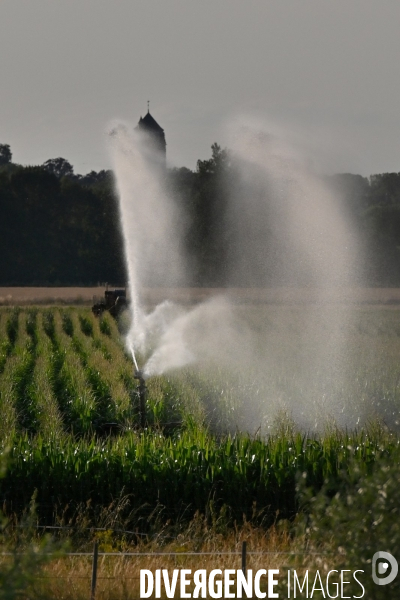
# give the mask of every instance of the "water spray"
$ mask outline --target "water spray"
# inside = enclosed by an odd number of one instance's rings
[[[131,347],[131,351],[132,357],[136,370],[136,372],[139,372],[139,368],[136,360],[135,354],[133,348],[134,347]]]

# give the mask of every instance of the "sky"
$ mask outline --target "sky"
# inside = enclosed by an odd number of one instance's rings
[[[14,162],[33,165],[61,155],[72,163],[77,174],[111,167],[106,134],[115,119],[134,124],[146,113],[149,99],[151,113],[166,132],[168,166],[196,168],[196,160],[209,158],[213,141],[226,146],[231,123],[243,122],[287,139],[315,169],[328,173],[349,172],[364,174],[400,171],[400,34],[400,1],[394,0],[0,0],[0,143],[10,143]]]

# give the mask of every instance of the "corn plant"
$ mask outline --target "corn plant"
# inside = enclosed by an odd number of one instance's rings
[[[125,420],[131,414],[131,397],[124,382],[123,374],[127,367],[127,362],[119,345],[107,336],[101,334],[98,322],[93,315],[91,321],[88,317],[84,322],[82,315],[73,315],[74,329],[77,333],[74,339],[75,348],[85,365],[97,400],[101,419],[106,420]],[[78,319],[81,326],[81,331],[78,330]],[[81,323],[85,323],[83,329]]]
[[[20,311],[19,308],[15,308],[9,313],[9,317],[7,321],[7,336],[10,343],[13,348],[17,337],[18,329],[18,319]]]
[[[93,419],[96,411],[96,401],[89,382],[87,376],[85,369],[73,346],[73,340],[64,332],[62,320],[60,313],[57,310],[54,315],[55,338],[57,342],[59,357],[58,372],[57,376],[58,380],[55,384],[60,409],[63,414],[63,418],[67,428],[72,429],[76,434],[86,433],[92,430]]]
[[[288,414],[276,419],[268,415],[268,435],[253,431],[248,435],[248,413],[257,392],[239,373],[232,375],[227,370],[208,364],[206,369],[192,368],[148,380],[148,428],[142,432],[135,424],[135,386],[132,362],[125,352],[114,321],[107,314],[101,321],[93,318],[87,309],[54,309],[41,310],[0,310],[0,344],[4,344],[3,371],[0,375],[1,444],[11,447],[11,460],[7,476],[0,484],[0,497],[11,502],[16,512],[22,512],[36,487],[41,520],[51,524],[55,510],[65,511],[66,519],[71,519],[81,504],[104,508],[123,495],[130,499],[123,519],[133,527],[150,528],[155,519],[178,523],[200,512],[211,524],[222,518],[231,523],[249,520],[268,525],[278,517],[293,518],[302,506],[296,491],[300,474],[314,494],[329,481],[330,498],[341,486],[344,472],[350,477],[359,471],[361,477],[367,477],[374,465],[383,459],[389,461],[398,458],[398,435],[377,424],[351,431],[342,430],[332,422],[326,430],[311,434],[295,425]],[[399,372],[396,365],[399,336],[392,330],[393,318],[385,317],[380,323],[382,338],[387,338],[392,356],[387,359],[381,338],[375,340],[373,352],[378,351],[380,370],[373,380],[372,371],[356,365],[353,393],[366,404],[372,396],[394,414],[399,393]],[[295,376],[276,371],[265,378],[266,384],[284,394],[295,394]],[[105,437],[101,426],[109,420],[115,420],[124,425],[118,435]],[[366,331],[351,331],[356,349],[362,338],[370,339],[373,323],[365,322]],[[277,344],[280,328],[288,328],[287,323],[268,324]],[[260,421],[263,406],[260,402],[255,413]],[[367,344],[359,353],[372,354]],[[283,355],[285,348],[277,346],[277,353]]]
[[[62,435],[63,427],[62,422],[62,418],[54,392],[53,386],[54,370],[54,364],[52,361],[52,357],[54,350],[54,346],[51,340],[45,332],[43,322],[43,313],[39,313],[37,319],[37,332],[38,342],[36,350],[37,357],[33,373],[31,388],[31,396],[35,398],[40,426],[39,429],[42,435],[46,437],[58,436]]]
[[[15,409],[18,421],[19,427],[33,433],[37,430],[38,422],[37,407],[34,399],[31,394],[31,385],[32,377],[36,355],[37,338],[36,333],[36,312],[30,312],[26,313],[22,312],[18,316],[18,327],[13,351],[13,355],[10,360],[10,364],[5,365],[7,372],[6,376],[12,383]]]
[[[8,322],[8,315],[4,310],[0,314],[0,374],[3,372],[7,359],[12,349],[12,345],[9,339],[7,334]]]

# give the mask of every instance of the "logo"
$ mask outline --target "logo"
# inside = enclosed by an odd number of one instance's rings
[[[372,559],[372,577],[375,584],[380,585],[386,585],[392,582],[396,577],[398,573],[398,562],[389,552],[380,551],[375,553]]]

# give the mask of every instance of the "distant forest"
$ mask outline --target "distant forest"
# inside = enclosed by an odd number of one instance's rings
[[[47,286],[83,286],[106,282],[121,284],[126,281],[125,259],[112,171],[91,172],[86,175],[77,175],[69,162],[62,158],[48,160],[42,166],[21,166],[13,163],[10,146],[0,143],[0,198],[1,208],[0,231],[0,285]],[[229,151],[213,143],[210,159],[203,161],[199,160],[195,172],[184,167],[165,170],[165,189],[181,202],[189,218],[185,241],[186,251],[193,267],[188,286],[217,286],[227,284],[241,286],[285,284],[275,273],[264,271],[264,277],[253,279],[243,270],[226,281],[224,273],[224,257],[230,244],[235,244],[234,236],[224,224],[224,212],[227,200],[226,187],[222,184],[227,180],[235,181],[235,163]],[[347,173],[324,177],[325,182],[334,191],[348,219],[352,220],[365,249],[363,263],[360,267],[360,280],[353,283],[377,286],[400,286],[400,173],[375,174],[368,178]]]

